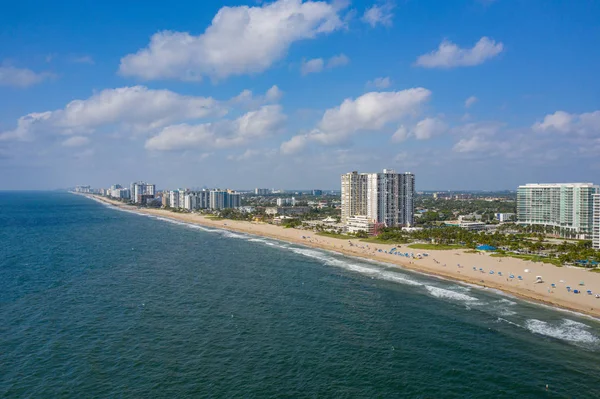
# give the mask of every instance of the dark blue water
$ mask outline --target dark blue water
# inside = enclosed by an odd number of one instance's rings
[[[120,398],[237,397],[420,397],[424,398],[505,397],[600,397],[600,326],[597,321],[523,302],[498,294],[342,256],[265,239],[173,223],[112,209],[86,198],[65,193],[0,193],[0,397],[116,397]]]

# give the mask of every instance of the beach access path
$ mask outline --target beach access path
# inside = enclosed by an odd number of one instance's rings
[[[140,208],[95,195],[86,196],[120,208],[142,213],[220,229],[224,229],[261,236],[340,253],[345,255],[379,261],[400,266],[404,268],[502,291],[525,299],[578,312],[600,318],[600,298],[596,298],[595,294],[600,294],[600,274],[582,268],[572,267],[558,267],[554,265],[507,257],[492,257],[486,252],[470,253],[462,249],[454,250],[420,250],[409,248],[405,245],[367,243],[354,238],[350,240],[318,235],[312,231],[278,226],[266,223],[217,219],[194,213],[177,213],[162,209]],[[389,253],[392,248],[396,248],[397,252],[413,254],[426,253],[420,260]],[[543,283],[536,283],[536,276],[542,276]],[[572,290],[579,290],[580,294],[575,294]],[[592,290],[591,295],[586,292]]]

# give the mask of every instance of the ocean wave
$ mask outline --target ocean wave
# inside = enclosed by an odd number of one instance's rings
[[[454,291],[433,286],[426,285],[425,287],[430,294],[435,297],[439,298],[450,299],[460,301],[474,302],[480,299],[465,294]]]
[[[370,267],[346,260],[342,260],[325,254],[319,251],[301,248],[292,248],[293,252],[322,261],[324,264],[341,268],[383,280],[395,282],[407,285],[418,286],[423,285],[420,282],[410,279],[409,276],[396,272],[383,269]]]
[[[535,319],[530,319],[526,321],[525,325],[528,330],[534,333],[547,336],[554,338],[572,342],[591,344],[600,342],[599,338],[589,331],[588,330],[590,327],[585,324],[568,319],[563,319],[562,324],[557,325]]]

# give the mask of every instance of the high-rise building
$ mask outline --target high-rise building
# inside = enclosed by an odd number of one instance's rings
[[[312,190],[312,195],[315,196],[319,196],[323,195],[323,191],[321,190],[316,189]]]
[[[209,205],[210,209],[216,210],[228,208],[238,208],[241,204],[240,194],[234,191],[230,190],[220,190],[210,190],[210,196]]]
[[[169,206],[172,208],[179,208],[179,190],[173,190],[169,191]]]
[[[381,224],[391,227],[402,225],[409,225],[413,224],[414,175],[410,173],[399,174],[392,170],[384,169],[382,173],[363,173],[353,172],[342,175],[341,180],[342,223],[347,224],[351,216],[365,216],[374,223]]]
[[[268,195],[270,192],[270,190],[265,188],[255,188],[254,192],[256,196],[257,195]]]
[[[415,186],[415,175],[409,172],[399,174],[399,217],[398,224],[405,226],[410,226],[414,225],[414,208]]]
[[[600,250],[600,193],[593,194],[593,210],[592,241],[592,245],[594,249]]]
[[[359,215],[367,216],[367,174],[362,173],[360,174],[356,171],[355,171],[341,175],[341,222],[346,225],[350,216]]]
[[[130,194],[132,202],[142,204],[146,204],[148,199],[153,199],[155,195],[155,184],[148,184],[144,182],[135,182],[131,183],[130,190]]]
[[[564,183],[560,184],[528,184],[517,187],[517,223],[524,225],[538,225],[552,228],[552,232],[562,237],[585,238],[591,238],[593,233],[594,211],[594,194],[599,193],[599,186],[589,183]]]

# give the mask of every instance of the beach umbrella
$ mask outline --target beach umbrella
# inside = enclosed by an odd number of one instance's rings
[[[472,269],[476,271],[478,269],[476,267],[472,267],[474,268]]]
[[[587,292],[590,296],[592,293],[592,291],[591,290],[587,290]]]
[[[494,274],[494,271],[490,271],[489,274]]]
[[[556,288],[556,286],[553,282],[551,285],[552,288]]]
[[[579,284],[580,286],[584,286],[584,282],[582,280]]]
[[[518,279],[522,280],[522,276],[518,276]]]
[[[512,279],[513,277],[514,279],[514,275],[511,274],[509,277]]]

